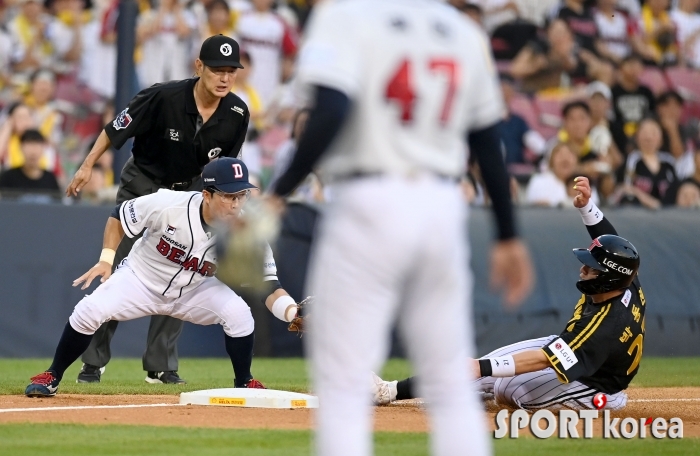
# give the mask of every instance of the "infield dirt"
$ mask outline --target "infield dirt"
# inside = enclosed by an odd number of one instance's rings
[[[21,396],[0,396],[0,423],[32,422],[141,425],[229,428],[248,429],[309,429],[313,427],[313,411],[305,409],[261,409],[211,406],[176,406],[129,408],[27,411],[5,411],[9,409],[44,408],[75,406],[89,406],[149,404],[178,404],[179,396],[155,395],[90,395],[60,394],[54,398],[32,399]],[[684,421],[684,437],[700,437],[700,388],[632,388],[628,390],[630,401],[625,409],[612,414],[616,417],[654,418],[659,417],[669,418],[678,417]],[[377,407],[375,415],[375,429],[379,431],[408,432],[424,432],[428,430],[426,414],[418,401],[404,401],[385,407]],[[490,410],[486,417],[490,427],[494,427],[494,411]],[[593,434],[601,435],[599,422]]]

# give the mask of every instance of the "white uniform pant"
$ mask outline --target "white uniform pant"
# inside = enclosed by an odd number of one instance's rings
[[[595,409],[591,399],[600,391],[576,381],[568,383],[561,383],[552,367],[541,370],[503,378],[485,377],[475,381],[478,390],[484,393],[493,394],[497,404],[532,410],[547,408],[549,409],[568,408],[577,410],[582,409]],[[547,345],[559,337],[557,334],[545,337],[518,342],[498,349],[488,354],[483,358],[510,355],[529,350],[538,350]],[[605,408],[615,410],[623,408],[627,402],[627,394],[623,391],[607,396],[607,404]]]
[[[431,446],[435,455],[484,455],[490,453],[482,412],[464,368],[464,358],[473,354],[471,319],[471,277],[468,267],[466,219],[466,205],[456,184],[425,177],[412,180],[392,177],[375,177],[356,180],[334,186],[334,198],[322,220],[313,256],[308,293],[316,296],[315,306],[309,311],[308,343],[315,392],[319,395],[316,442],[317,454],[324,456],[366,456],[372,453],[372,414],[369,372],[379,370],[388,354],[392,325],[397,318],[418,382],[418,393],[426,399],[432,433]]]
[[[214,277],[207,277],[199,286],[178,298],[167,298],[148,289],[128,265],[128,260],[125,260],[108,280],[102,284],[91,294],[86,296],[78,303],[69,319],[72,328],[83,334],[93,334],[104,323],[111,320],[127,321],[150,315],[167,315],[185,321],[201,325],[221,324],[226,334],[232,337],[242,337],[251,334],[254,329],[254,322],[250,309],[246,303],[227,286]]]

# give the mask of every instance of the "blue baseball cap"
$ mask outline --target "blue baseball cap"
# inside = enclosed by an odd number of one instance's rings
[[[257,188],[249,182],[249,172],[244,162],[235,158],[225,157],[221,157],[212,161],[205,166],[202,173],[203,183],[204,188],[211,187],[225,193],[236,193],[248,189],[253,189]]]

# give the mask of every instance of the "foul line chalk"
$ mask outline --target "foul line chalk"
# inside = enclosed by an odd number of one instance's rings
[[[102,409],[138,408],[151,407],[175,407],[185,405],[183,404],[170,404],[162,403],[160,404],[145,404],[123,405],[113,405],[91,406],[70,406],[48,407],[22,408],[18,408],[0,409],[0,413],[27,412],[61,410],[79,410]]]
[[[121,405],[80,406],[39,407],[29,408],[16,408],[0,409],[0,413],[9,413],[62,410],[80,410],[103,409],[118,409],[135,408],[158,407],[175,407],[184,406],[188,404],[171,404],[162,403],[158,404],[143,404]],[[667,399],[631,399],[627,402],[639,403],[644,402],[677,402],[700,401],[700,398],[689,398],[685,399],[673,398]]]

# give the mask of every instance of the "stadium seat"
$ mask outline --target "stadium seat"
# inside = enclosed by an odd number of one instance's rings
[[[522,117],[529,126],[534,129],[538,126],[539,120],[535,106],[527,96],[523,94],[517,94],[511,99],[509,108],[511,112]]]
[[[539,121],[537,126],[533,128],[542,134],[547,139],[552,138],[557,132],[561,124],[561,111],[563,106],[567,100],[561,97],[537,96],[534,101],[534,105]]]
[[[687,68],[677,67],[673,67],[666,70],[666,76],[667,76],[672,88],[681,94],[685,100],[693,102],[700,102],[700,71],[695,71]]]
[[[668,90],[668,83],[666,78],[663,72],[659,68],[653,67],[645,67],[645,68],[640,78],[641,83],[649,87],[655,95],[657,95],[666,90]]]
[[[672,89],[676,90],[685,100],[684,120],[693,117],[700,118],[700,72],[686,68],[678,67],[674,67],[666,70],[666,75],[670,83]]]

